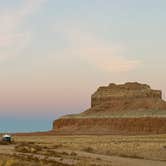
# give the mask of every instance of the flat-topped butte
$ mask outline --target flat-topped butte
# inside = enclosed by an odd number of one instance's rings
[[[91,102],[91,106],[101,105],[99,104],[113,100],[117,100],[117,99],[121,100],[128,99],[132,100],[133,99],[153,98],[160,99],[162,98],[162,92],[159,90],[152,90],[149,85],[145,84],[141,84],[136,82],[129,82],[127,83],[118,85],[112,83],[108,85],[110,86],[103,87],[99,87],[97,91],[93,94],[92,93]]]
[[[85,111],[79,114],[76,114],[63,116],[59,119],[54,121],[53,126],[53,130],[64,133],[66,132],[69,133],[71,132],[77,134],[111,134],[115,133],[122,134],[128,133],[132,134],[161,133],[166,133],[166,102],[162,98],[162,92],[159,90],[155,90],[151,89],[149,85],[137,83],[138,82],[131,82],[123,84],[117,85],[112,83],[105,87],[99,87],[95,93],[91,97],[91,107]]]

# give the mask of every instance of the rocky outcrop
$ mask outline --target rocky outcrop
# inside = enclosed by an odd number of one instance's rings
[[[161,91],[159,90],[152,90],[149,86],[145,84],[133,83],[125,83],[127,84],[118,85],[114,84],[110,84],[110,85],[106,87],[102,87],[98,88],[98,90],[92,95],[91,100],[91,106],[93,107],[100,104],[113,101],[120,100],[124,101],[125,100],[131,100],[129,101],[136,99],[161,99],[162,95]]]
[[[162,94],[160,90],[155,90],[151,89],[149,85],[137,83],[126,83],[121,85],[111,84],[106,87],[101,87],[92,95],[91,100],[91,108],[82,113],[74,115],[70,115],[64,116],[59,119],[54,121],[53,125],[53,129],[57,132],[65,133],[86,134],[137,134],[154,133],[152,134],[161,133],[166,133],[166,102],[162,98]]]

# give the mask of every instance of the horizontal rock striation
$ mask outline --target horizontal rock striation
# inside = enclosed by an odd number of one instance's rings
[[[91,100],[91,108],[79,114],[74,115],[70,115],[64,116],[59,119],[54,121],[53,125],[53,129],[57,132],[67,133],[84,134],[130,134],[141,134],[150,133],[154,134],[161,133],[166,133],[166,102],[162,98],[162,92],[159,90],[155,90],[151,89],[148,85],[135,82],[133,83],[127,83],[119,85],[111,84],[106,87],[101,87],[92,95]]]
[[[127,84],[118,85],[114,84],[110,84],[110,85],[106,87],[102,87],[98,88],[98,90],[92,95],[91,100],[91,106],[93,107],[97,105],[99,105],[103,103],[113,101],[120,100],[125,101],[123,100],[146,99],[160,99],[162,98],[162,94],[160,90],[152,90],[149,86],[145,84],[133,83],[125,83]]]
[[[166,118],[144,117],[141,118],[81,118],[61,119],[54,121],[54,129],[58,132],[62,133],[75,134],[162,134],[166,133]]]

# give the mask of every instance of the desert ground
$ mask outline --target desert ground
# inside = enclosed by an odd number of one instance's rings
[[[137,136],[121,136],[109,135],[101,136],[93,135],[85,136],[87,135],[57,136],[36,135],[18,136],[13,136],[14,140],[15,141],[11,144],[4,145],[4,143],[1,143],[0,148],[0,166],[48,166],[88,166],[166,166],[166,135],[159,135]]]

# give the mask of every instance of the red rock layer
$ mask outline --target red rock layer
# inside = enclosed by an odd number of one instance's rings
[[[57,132],[72,134],[159,134],[166,133],[166,118],[144,117],[146,118],[141,117],[143,118],[79,118],[81,119],[76,118],[68,119],[70,118],[59,119],[54,121],[53,125],[53,129]]]

